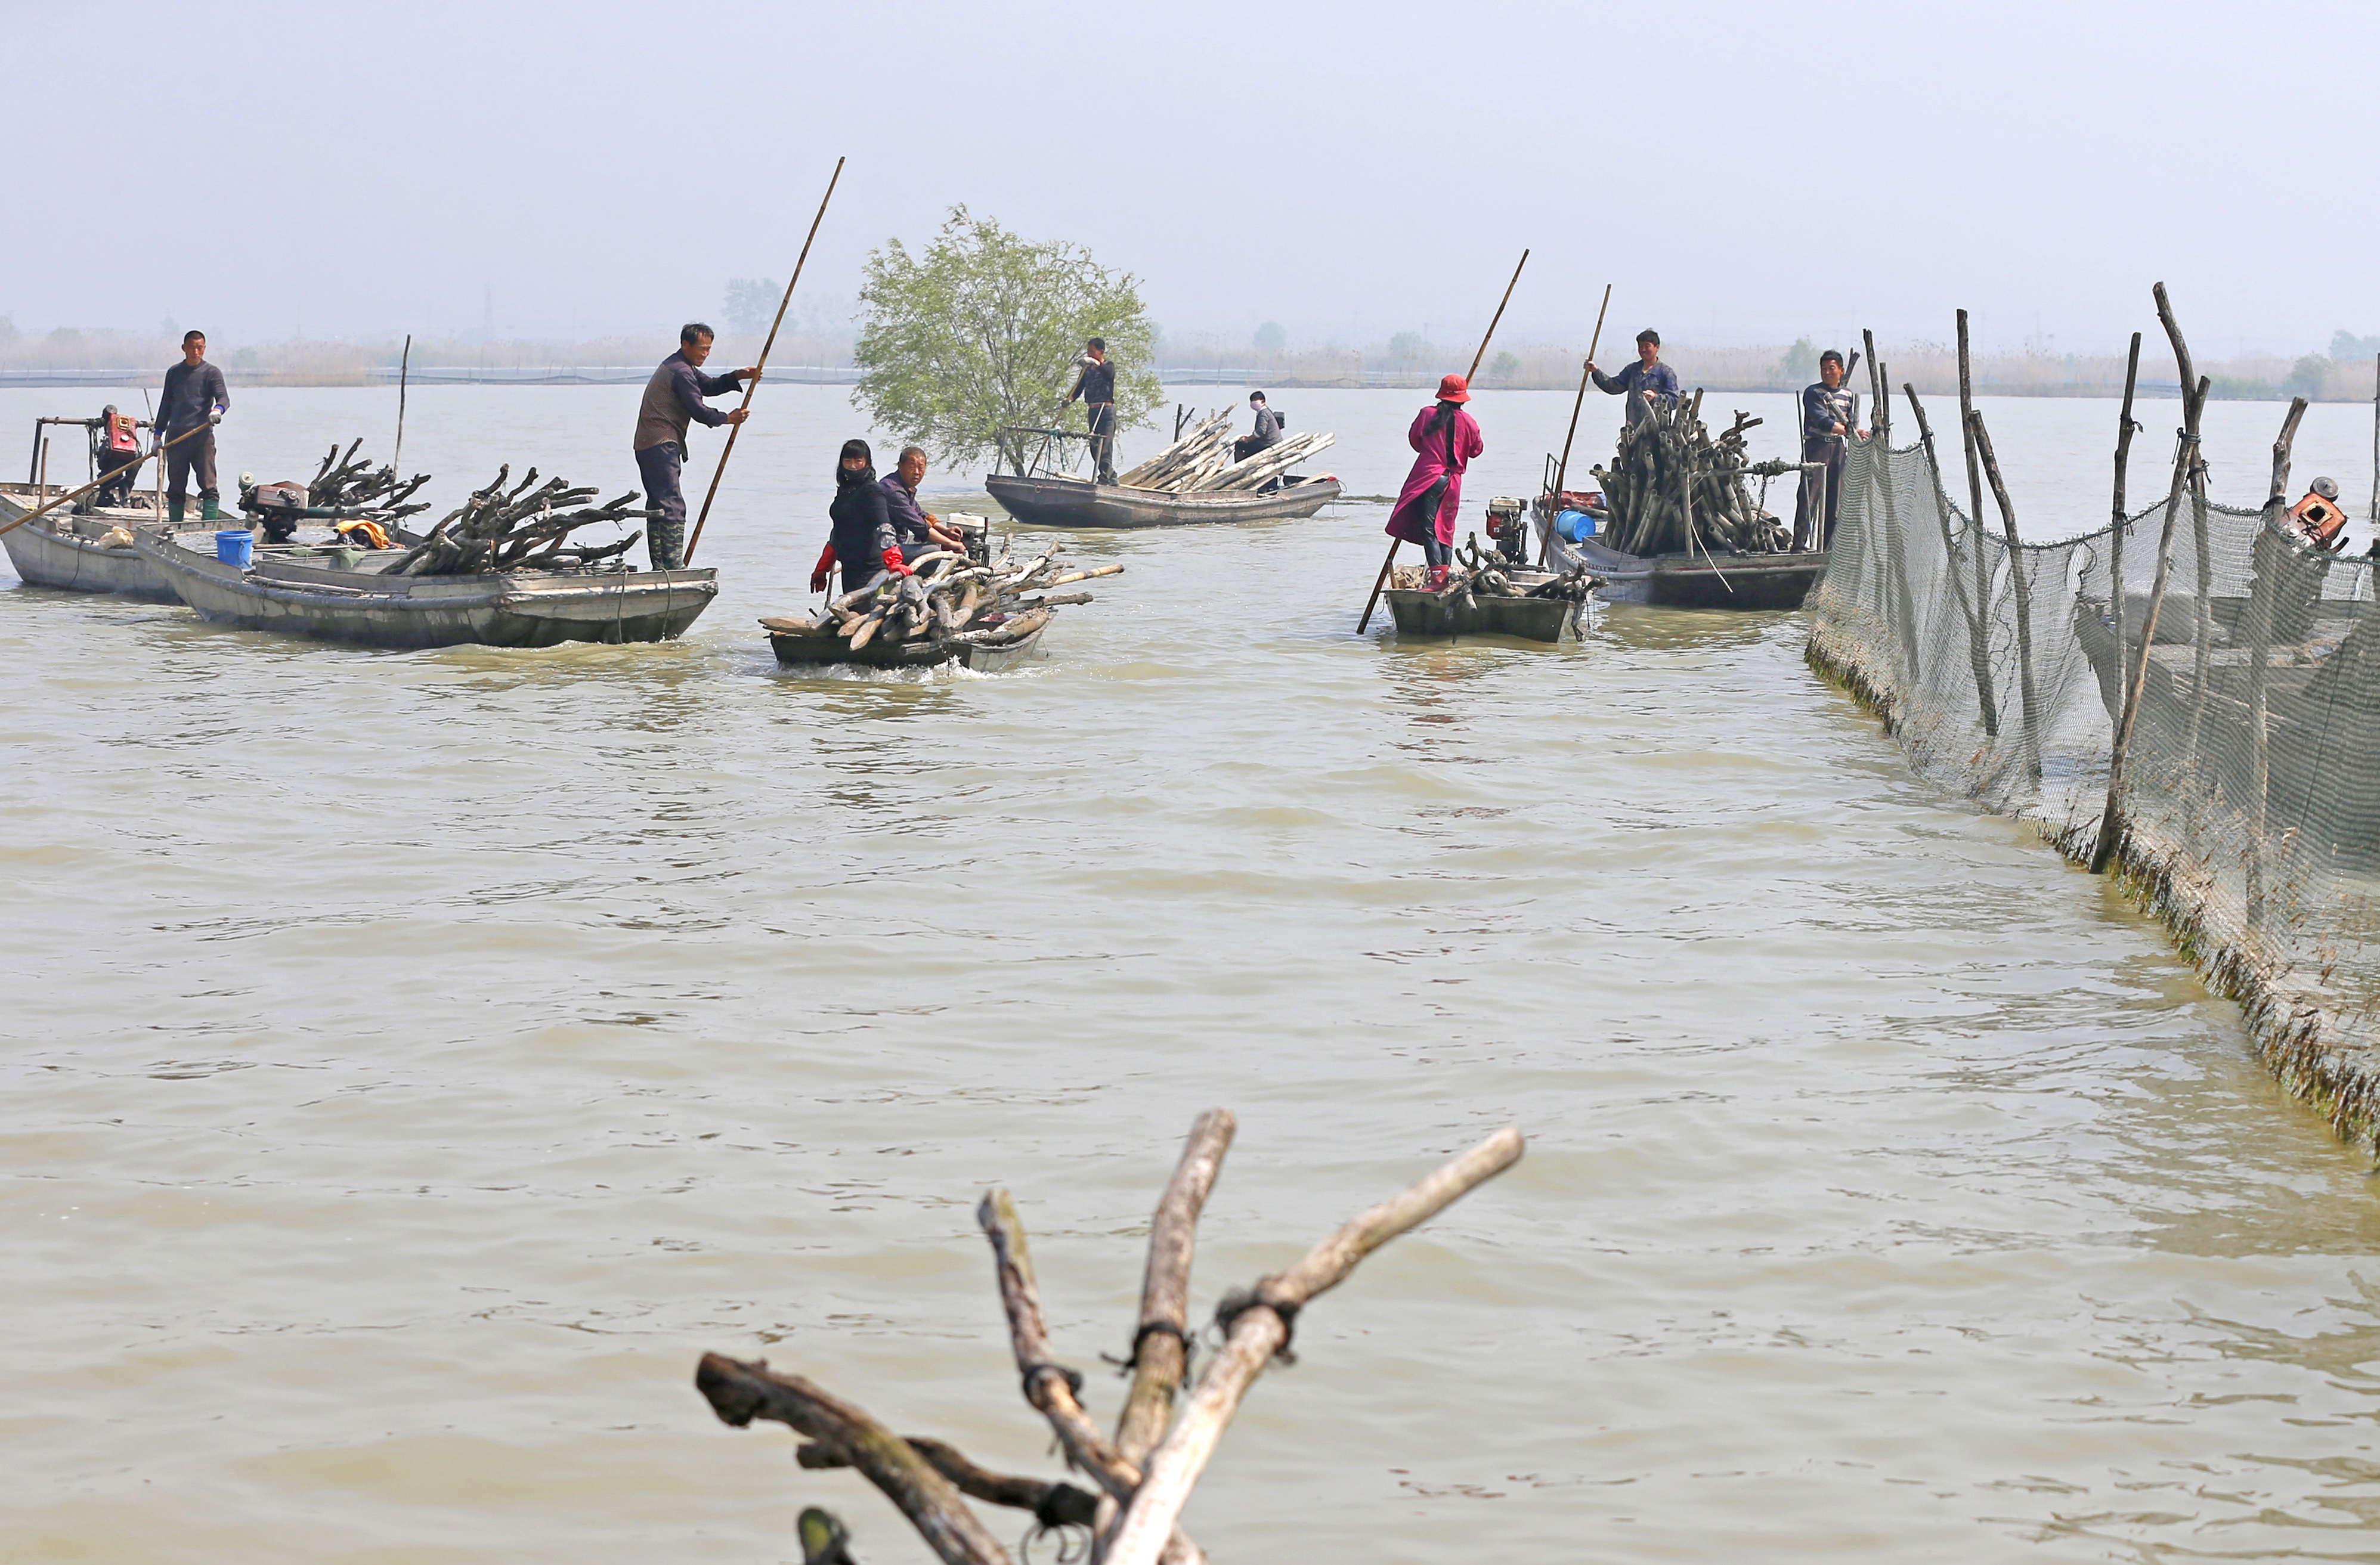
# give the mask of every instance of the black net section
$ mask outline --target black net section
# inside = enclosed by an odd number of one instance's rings
[[[2380,1099],[2380,632],[2373,614],[2373,561],[2316,552],[2255,512],[2222,506],[2189,491],[2079,539],[2011,548],[2000,525],[1978,526],[1950,497],[1924,447],[1854,446],[1828,570],[1812,598],[1811,657],[1878,710],[1919,772],[1991,810],[2031,819],[2070,857],[2088,858],[2099,831],[2125,690],[2150,643],[2123,778],[2121,855],[2128,876],[2215,984],[2246,1004],[2261,1049],[2284,1079],[2325,1106],[2342,1133],[2368,1139]],[[2161,538],[2171,529],[2171,562],[2153,631],[2148,624]],[[2171,473],[2145,464],[2140,474],[2163,492]]]

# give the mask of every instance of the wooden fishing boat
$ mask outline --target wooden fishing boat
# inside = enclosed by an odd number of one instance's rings
[[[180,600],[211,622],[383,648],[415,649],[473,644],[504,647],[542,647],[575,641],[614,643],[674,640],[698,618],[717,594],[714,570],[636,571],[615,564],[447,576],[391,576],[383,573],[403,552],[267,546],[246,569],[216,559],[210,533],[200,541],[151,528],[136,533],[136,548]]]
[[[1825,551],[1749,553],[1721,552],[1638,556],[1609,548],[1591,538],[1575,544],[1556,535],[1551,540],[1547,562],[1563,568],[1582,564],[1599,580],[1596,594],[1608,601],[1689,608],[1751,610],[1798,610],[1826,570],[1828,555]]]
[[[152,493],[135,492],[128,505],[95,507],[79,516],[65,505],[0,534],[0,540],[17,575],[29,585],[71,591],[117,594],[163,602],[176,601],[173,589],[130,544],[102,541],[115,532],[158,528],[160,519]],[[43,504],[43,492],[34,484],[0,483],[0,527],[6,527]],[[185,521],[177,531],[208,536],[219,528],[240,526],[239,521]],[[51,485],[47,498],[57,498],[58,486]]]
[[[831,615],[813,620],[768,617],[760,621],[779,662],[787,667],[837,665],[892,669],[928,667],[954,662],[977,673],[998,673],[1016,666],[1032,658],[1055,610],[1045,610],[1020,616],[994,631],[971,633],[943,639],[889,642],[878,639],[854,651]]]
[[[987,475],[986,489],[1015,520],[1030,525],[1079,528],[1113,529],[1306,518],[1341,495],[1342,486],[1335,478],[1292,479],[1271,492],[1244,490],[1175,491],[1093,483],[1075,477]]]
[[[1553,644],[1574,633],[1579,604],[1566,598],[1499,596],[1476,593],[1447,599],[1422,589],[1423,567],[1402,567],[1383,592],[1400,638],[1456,637],[1492,635]],[[1558,579],[1552,572],[1514,569],[1508,574],[1513,586],[1524,588],[1538,587]]]

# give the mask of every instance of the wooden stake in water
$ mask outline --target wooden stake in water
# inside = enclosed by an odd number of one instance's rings
[[[812,224],[756,365],[756,370],[764,370],[792,296],[846,160],[840,157]],[[740,432],[740,422],[731,428],[685,553],[684,563],[690,566],[726,465]],[[753,380],[746,384],[740,408],[749,408],[759,378],[757,372]]]
[[[409,363],[410,334],[407,334],[401,361],[400,373],[400,401],[394,452],[390,465],[393,472],[400,472],[402,443],[406,414]]]
[[[2142,643],[2124,693],[2111,750],[2107,800],[2089,866],[2094,874],[2107,869],[2120,841],[2122,802],[2126,760],[2168,584],[2178,510],[2196,467],[2201,417],[2210,388],[2205,379],[2193,380],[2192,358],[2172,311],[2163,282],[2152,289],[2158,315],[2175,356],[2183,398],[2184,425],[2179,432],[2171,480],[2150,594],[2140,635]]]
[[[1530,253],[1525,248],[1478,348],[1465,379],[1466,386],[1475,375]],[[1362,615],[1359,620],[1358,634],[1365,631],[1390,574],[1402,540],[1392,536],[1391,542]]]

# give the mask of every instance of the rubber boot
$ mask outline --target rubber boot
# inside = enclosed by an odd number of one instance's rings
[[[222,519],[223,514],[216,500],[202,498],[201,504],[200,519],[206,521],[216,521]]]
[[[1443,590],[1447,583],[1450,568],[1445,565],[1429,566],[1425,590],[1435,592]]]
[[[184,519],[187,501],[185,496],[171,496],[168,501],[169,516],[169,527],[179,527]]]

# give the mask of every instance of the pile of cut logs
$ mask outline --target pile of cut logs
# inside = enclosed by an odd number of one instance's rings
[[[911,574],[901,577],[885,574],[830,601],[824,615],[815,620],[763,619],[761,625],[781,634],[836,635],[846,639],[855,652],[875,642],[974,640],[995,646],[1018,640],[1040,628],[1057,607],[1092,602],[1091,593],[1052,595],[1049,589],[1123,572],[1122,564],[1068,572],[1060,562],[1056,546],[1032,559],[1012,560],[1004,550],[1000,559],[979,565],[956,551],[937,551],[910,561]]]
[[[1645,414],[1623,429],[1613,465],[1595,467],[1611,518],[1601,540],[1612,549],[1637,555],[1689,552],[1695,550],[1769,553],[1791,547],[1790,529],[1754,502],[1745,479],[1799,472],[1791,462],[1749,463],[1744,436],[1762,421],[1739,411],[1732,425],[1714,439],[1699,418],[1703,394],[1698,389],[1690,401],[1671,404],[1630,394],[1631,415],[1641,407]]]
[[[653,513],[628,508],[640,497],[633,491],[598,507],[585,504],[598,492],[594,488],[574,488],[559,477],[533,489],[539,475],[535,467],[508,491],[509,464],[505,464],[490,486],[470,495],[464,505],[447,516],[388,570],[393,575],[438,576],[584,565],[617,556],[639,540],[641,530],[601,546],[570,544],[568,535],[583,527],[647,517]]]
[[[1155,456],[1121,476],[1117,481],[1123,486],[1176,492],[1252,490],[1286,474],[1298,463],[1333,444],[1334,435],[1317,431],[1289,437],[1236,463],[1232,457],[1234,410],[1227,410],[1209,418]]]
[[[861,1408],[804,1377],[712,1353],[700,1359],[695,1383],[721,1421],[740,1427],[760,1419],[785,1424],[806,1439],[795,1453],[802,1469],[856,1469],[898,1508],[944,1565],[1010,1565],[1013,1558],[965,1500],[1025,1510],[1037,1523],[1020,1555],[1043,1533],[1058,1534],[1061,1559],[1092,1558],[1111,1565],[1204,1565],[1205,1554],[1179,1524],[1185,1504],[1247,1390],[1274,1359],[1290,1364],[1293,1328],[1316,1297],[1347,1279],[1364,1257],[1513,1165],[1524,1150],[1521,1133],[1508,1127],[1343,1225],[1292,1265],[1221,1299],[1212,1327],[1219,1340],[1177,1419],[1173,1404],[1189,1376],[1189,1279],[1197,1222],[1236,1126],[1228,1110],[1200,1115],[1152,1222],[1140,1306],[1123,1369],[1133,1377],[1112,1438],[1094,1424],[1082,1401],[1083,1374],[1058,1363],[1019,1215],[1008,1192],[995,1188],[983,1198],[976,1217],[990,1244],[1024,1399],[1048,1421],[1068,1462],[1097,1488],[985,1471],[943,1441],[897,1435]],[[805,1565],[851,1565],[848,1530],[832,1514],[812,1507],[799,1518]],[[1350,1538],[1338,1553],[1355,1559],[1380,1552]]]
[[[1431,595],[1437,601],[1471,607],[1478,597],[1524,597],[1585,602],[1597,582],[1584,564],[1527,585],[1513,580],[1512,573],[1518,567],[1498,550],[1481,548],[1475,532],[1455,552],[1445,585]],[[1390,586],[1400,589],[1427,590],[1427,568],[1424,566],[1398,566]]]
[[[400,481],[392,466],[379,466],[356,455],[362,443],[359,436],[343,454],[334,442],[310,482],[250,483],[244,476],[237,503],[242,511],[256,518],[273,542],[289,542],[300,522],[367,520],[386,528],[429,508],[428,503],[406,503],[431,477],[425,473]]]
[[[384,524],[430,509],[429,503],[404,503],[430,479],[431,474],[418,474],[400,483],[392,466],[383,465],[375,468],[370,460],[356,457],[362,442],[358,436],[342,455],[334,442],[307,488],[307,503],[310,508],[334,510],[349,515],[365,515]]]

